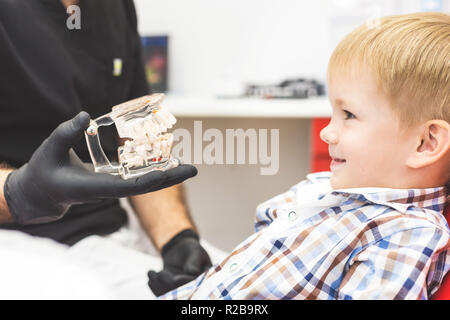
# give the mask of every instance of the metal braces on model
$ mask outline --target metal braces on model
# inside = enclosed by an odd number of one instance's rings
[[[176,122],[175,117],[168,111],[162,107],[164,94],[155,94],[131,100],[113,107],[111,112],[92,121],[85,133],[86,140],[90,155],[96,172],[107,173],[120,176],[124,179],[133,178],[155,170],[165,170],[176,167],[180,164],[179,160],[172,157],[171,152],[173,141],[173,134],[167,132]],[[118,148],[118,163],[111,163],[101,147],[98,130],[102,126],[107,126],[115,124],[120,138],[126,139],[124,145]]]

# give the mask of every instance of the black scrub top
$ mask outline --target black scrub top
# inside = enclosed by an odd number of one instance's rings
[[[149,93],[141,56],[141,47],[138,33],[135,8],[132,0],[81,0],[79,4],[81,15],[81,29],[69,30],[66,24],[68,16],[60,0],[0,0],[0,161],[17,168],[28,161],[34,151],[60,123],[70,119],[82,110],[86,111],[94,118],[109,112],[114,105]],[[127,222],[127,216],[117,200],[107,200],[93,204],[74,205],[61,220],[46,224],[22,226],[16,224],[2,225],[0,228],[18,230],[37,236],[46,237],[71,245],[89,235],[104,235],[116,231]],[[117,153],[117,132],[112,126],[100,131],[104,152],[113,160]],[[83,161],[91,161],[84,140],[73,148]],[[114,74],[114,59],[121,59],[123,68]]]

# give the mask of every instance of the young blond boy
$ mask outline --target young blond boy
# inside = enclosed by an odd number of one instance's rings
[[[329,144],[329,151],[332,158],[331,171],[313,174],[287,192],[260,205],[257,210],[256,233],[240,244],[225,260],[211,268],[195,280],[167,294],[162,298],[221,299],[427,299],[437,290],[450,267],[450,230],[442,214],[447,201],[450,161],[450,15],[437,13],[418,13],[383,18],[375,29],[363,25],[351,33],[337,47],[330,60],[328,74],[329,96],[333,110],[331,122],[321,133],[321,138]]]

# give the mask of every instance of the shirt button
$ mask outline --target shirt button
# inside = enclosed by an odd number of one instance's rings
[[[229,272],[231,273],[235,272],[238,268],[238,264],[236,263],[232,263],[234,264],[231,264],[229,268]]]
[[[291,211],[290,213],[289,211],[288,218],[290,221],[295,221],[297,219],[297,215],[295,211]]]

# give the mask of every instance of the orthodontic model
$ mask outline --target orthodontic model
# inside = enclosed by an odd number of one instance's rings
[[[88,148],[96,172],[119,175],[124,179],[133,178],[155,170],[165,170],[176,167],[180,164],[179,160],[171,156],[171,152],[173,140],[173,134],[167,132],[176,122],[176,118],[161,105],[165,94],[154,94],[132,100],[113,107],[111,112],[92,121],[85,133]],[[124,144],[118,148],[118,157],[119,163],[112,164],[106,156],[101,146],[98,131],[98,127],[111,125],[115,123],[119,137],[127,139]]]

